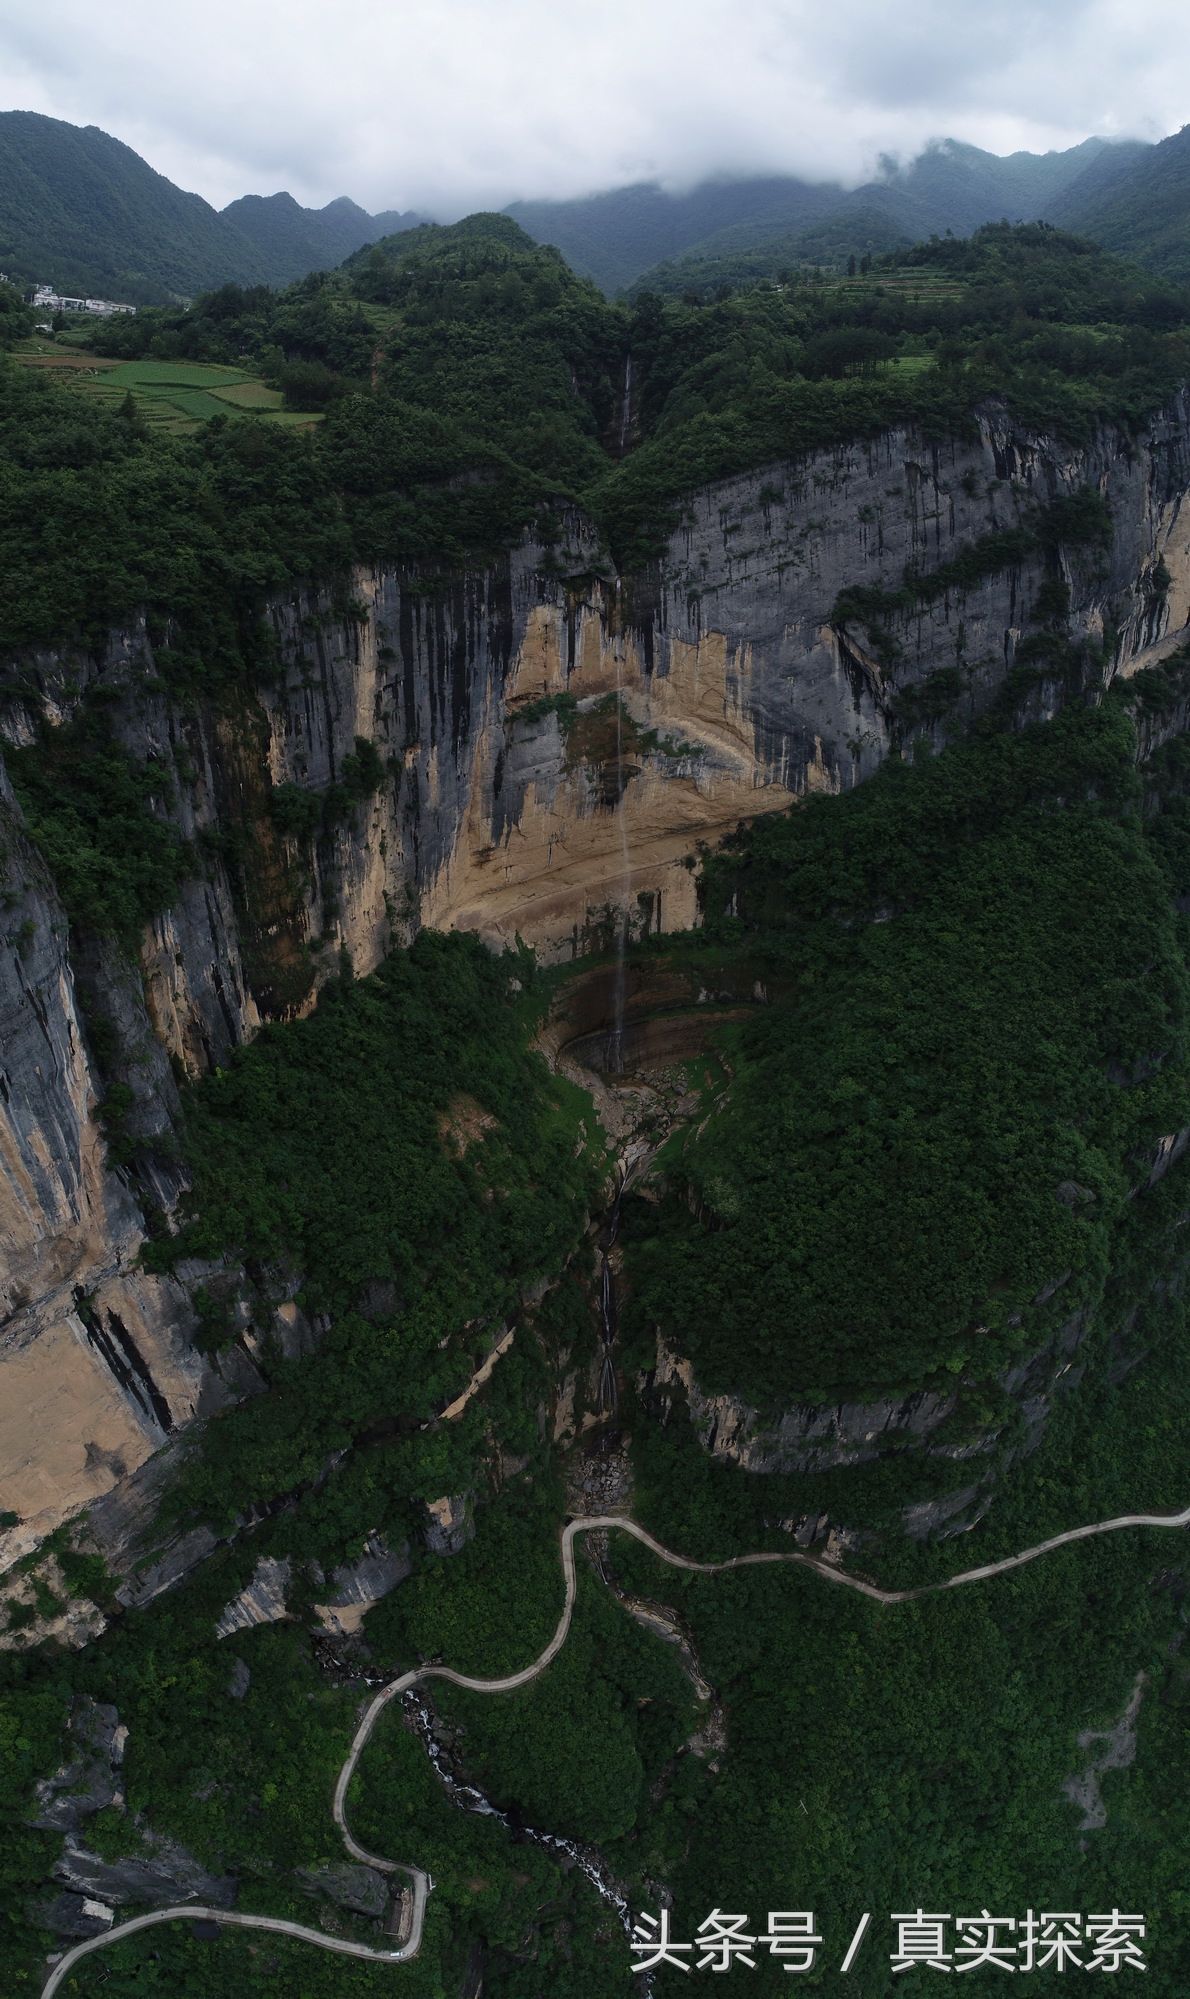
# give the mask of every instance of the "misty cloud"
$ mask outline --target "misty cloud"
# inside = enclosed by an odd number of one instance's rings
[[[836,0],[596,0],[562,14],[553,0],[358,0],[341,8],[323,0],[119,0],[42,0],[35,13],[0,25],[0,68],[7,106],[102,126],[135,147],[160,171],[220,206],[241,193],[286,189],[315,204],[345,192],[372,209],[413,206],[445,217],[520,197],[567,196],[646,177],[679,187],[714,172],[789,171],[811,178],[863,179],[883,152],[909,157],[933,136],[950,135],[999,151],[1067,146],[1092,133],[1160,138],[1190,116],[1180,83],[1190,56],[1190,18],[1175,0],[900,0]]]

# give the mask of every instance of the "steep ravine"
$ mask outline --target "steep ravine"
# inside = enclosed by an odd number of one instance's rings
[[[696,854],[749,815],[862,781],[908,733],[943,739],[997,698],[1046,577],[1068,584],[1070,641],[1103,647],[1117,671],[1159,654],[1190,617],[1190,401],[1184,396],[1137,438],[1106,429],[1082,452],[1022,432],[990,412],[973,442],[936,444],[901,431],[722,483],[692,499],[661,563],[641,577],[601,576],[586,524],[572,516],[563,552],[524,546],[493,567],[443,581],[396,570],[358,570],[347,600],[317,589],[267,606],[278,664],[272,680],[231,700],[173,695],[144,626],[112,634],[100,655],[70,650],[21,660],[0,678],[0,732],[19,745],[99,695],[117,741],[138,761],[155,756],[165,774],[158,806],[194,845],[195,872],[141,940],[139,978],[114,947],[75,938],[6,785],[0,795],[6,898],[0,946],[0,1510],[20,1517],[0,1543],[8,1560],[136,1469],[174,1430],[254,1385],[246,1354],[217,1371],[194,1348],[193,1269],[179,1283],[138,1271],[145,1193],[109,1163],[94,1112],[104,1091],[82,1015],[84,999],[116,1026],[135,1139],[167,1137],[177,1071],[204,1073],[267,1020],[305,1012],[344,951],[362,974],[421,924],[474,930],[497,944],[522,937],[550,959],[572,956],[621,925],[676,930],[696,921]],[[891,614],[896,646],[877,641],[861,619],[836,620],[836,598],[860,584],[896,592],[907,566],[924,576],[992,533],[1036,523],[1038,509],[1089,486],[1111,509],[1110,546],[1029,544],[1013,563]],[[380,759],[376,788],[348,789],[315,837],[283,831],[274,789],[342,786],[361,741]],[[161,1144],[150,1149],[153,1203],[168,1212],[180,1185]],[[1060,681],[1037,677],[1030,700],[1040,714],[1061,700]],[[306,1333],[292,1305],[281,1300],[276,1331],[290,1343]],[[946,701],[906,696],[944,675]]]

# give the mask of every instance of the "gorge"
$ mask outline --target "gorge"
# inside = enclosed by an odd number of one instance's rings
[[[268,1021],[303,1013],[344,951],[360,976],[421,926],[472,931],[497,948],[523,941],[557,961],[612,937],[687,929],[696,919],[697,856],[750,816],[860,783],[894,748],[944,741],[1003,694],[1047,576],[1067,583],[1074,644],[1107,649],[1107,672],[1127,676],[1172,650],[1190,615],[1190,404],[1179,399],[1136,440],[1106,429],[1088,452],[1071,453],[989,411],[976,444],[940,446],[902,431],[724,483],[698,494],[656,571],[607,583],[583,569],[595,556],[581,517],[568,521],[565,559],[526,545],[499,567],[428,588],[415,573],[356,570],[347,608],[322,591],[270,605],[277,677],[228,713],[170,699],[144,627],[113,633],[102,656],[35,654],[8,681],[2,733],[18,751],[46,729],[68,733],[93,700],[121,751],[154,773],[154,808],[202,859],[139,940],[139,974],[105,944],[72,958],[65,920],[8,798],[9,923],[5,956],[6,1394],[3,1507],[21,1517],[11,1545],[17,1553],[135,1468],[170,1434],[237,1393],[251,1376],[236,1356],[228,1379],[193,1347],[194,1312],[183,1285],[136,1269],[146,1221],[126,1177],[106,1163],[96,1108],[116,1079],[131,1093],[127,1132],[152,1153],[151,1194],[168,1213],[181,1181],[160,1150],[180,1076],[203,1075]],[[377,760],[376,788],[344,801],[334,822],[292,831],[273,801],[326,798],[365,743]],[[838,613],[841,593],[897,589],[904,572],[945,583],[894,615],[894,656],[860,615]],[[1089,491],[1100,498],[1111,529],[1090,543],[1046,535],[1047,510]],[[83,1013],[114,1023],[123,1049],[110,1078],[98,1076]],[[1022,713],[1045,714],[1063,697],[1042,668]],[[1003,536],[1017,536],[1012,560],[994,567]]]
[[[846,280],[813,275],[610,305],[500,216],[398,237],[280,295],[236,287],[96,333],[101,352],[0,355],[0,1228],[0,1983],[135,1995],[163,1980],[220,1999],[292,1988],[317,1999],[402,1987],[410,1999],[590,1999],[633,1988],[624,1908],[814,1910],[836,1964],[863,1908],[1148,1909],[1154,1991],[1177,1999],[1187,1420],[1185,1175],[1190,1154],[1190,305],[1040,224],[925,245]],[[1094,1827],[1076,1825],[1069,1773],[1143,1684],[1126,1758],[1102,1766]],[[427,1726],[387,1696],[429,1680],[461,1813],[426,1758]],[[424,1884],[414,1952],[388,1877],[409,1865]],[[883,1995],[876,1915],[856,1990]]]

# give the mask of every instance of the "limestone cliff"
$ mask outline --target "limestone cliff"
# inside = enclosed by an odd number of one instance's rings
[[[7,783],[0,785],[0,851],[4,856],[6,891],[0,969],[0,1345],[3,1371],[0,1429],[4,1511],[20,1515],[20,1525],[2,1538],[8,1558],[24,1553],[67,1512],[112,1486],[214,1397],[203,1394],[205,1369],[191,1342],[192,1315],[182,1286],[138,1271],[134,1258],[144,1235],[144,1218],[125,1180],[109,1169],[96,1112],[97,1088],[67,946],[67,925],[43,866],[24,834]]]
[[[1045,579],[1068,585],[1070,640],[1102,647],[1109,672],[1156,659],[1190,618],[1190,399],[1184,396],[1137,437],[1106,428],[1082,451],[1022,432],[991,409],[970,441],[941,444],[899,431],[725,482],[692,497],[660,563],[638,577],[601,574],[588,527],[572,515],[561,550],[524,545],[493,566],[444,580],[400,569],[357,570],[346,594],[315,588],[266,606],[273,672],[233,698],[176,697],[144,626],[112,634],[103,650],[27,657],[0,679],[0,734],[17,744],[68,719],[99,690],[118,741],[168,774],[158,805],[193,845],[194,874],[142,938],[139,971],[69,928],[7,787],[0,793],[6,898],[0,942],[0,1467],[0,1508],[21,1517],[2,1545],[7,1558],[126,1475],[194,1414],[252,1386],[251,1358],[239,1353],[218,1372],[195,1353],[187,1288],[136,1269],[146,1218],[126,1174],[108,1164],[95,1110],[103,1094],[82,1016],[84,994],[118,1030],[137,1140],[169,1127],[174,1072],[203,1073],[268,1020],[304,1012],[344,950],[361,974],[421,924],[472,929],[494,942],[523,938],[551,958],[573,955],[621,924],[675,930],[696,921],[696,854],[749,815],[862,781],[907,734],[943,739],[998,697]],[[882,637],[837,601],[860,586],[895,594],[905,574],[941,574],[965,548],[1022,529],[1012,560],[891,608]],[[1030,533],[1040,508],[1090,487],[1108,503],[1112,534],[1104,546],[1048,544]],[[318,829],[299,833],[277,803],[320,793]],[[179,1186],[161,1147],[152,1153],[153,1201],[168,1210]],[[1033,712],[1056,706],[1060,685],[1035,675]]]

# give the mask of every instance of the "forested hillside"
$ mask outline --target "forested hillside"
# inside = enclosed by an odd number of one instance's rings
[[[309,271],[335,265],[361,244],[419,219],[388,212],[374,219],[349,201],[333,202],[320,211],[303,209],[287,195],[240,200],[220,214],[198,195],[183,192],[120,141],[94,126],[79,127],[30,112],[0,112],[0,268],[23,283],[46,282],[61,292],[142,303],[189,296],[223,282],[285,284]]]
[[[220,221],[233,226],[259,252],[261,279],[272,284],[284,284],[312,272],[338,265],[363,245],[416,226],[425,219],[415,212],[386,211],[373,216],[344,196],[315,211],[301,206],[290,194],[284,192],[265,197],[253,195],[241,197],[221,211]],[[234,280],[234,271],[222,275]]]
[[[118,140],[94,127],[81,128],[35,114],[15,111],[0,114],[0,266],[24,282],[50,282],[60,290],[140,302],[174,294],[189,295],[224,277],[243,280],[266,276],[253,245],[197,195],[183,193]]]
[[[728,269],[762,259],[764,270],[820,264],[835,269],[851,255],[888,251],[935,234],[968,235],[986,222],[1044,219],[1090,174],[1144,159],[1150,149],[1130,140],[1116,145],[1092,138],[1064,152],[1000,156],[951,140],[937,141],[908,163],[887,161],[882,175],[853,189],[790,177],[707,181],[686,193],[671,193],[648,183],[571,202],[523,202],[507,210],[536,239],[558,246],[574,268],[612,293],[648,282],[654,266],[680,259],[682,267],[725,259]]]
[[[1190,282],[1190,129],[1189,125],[1156,146],[1136,153],[1119,171],[1091,173],[1068,188],[1052,210],[1054,221],[1083,233],[1172,281]]]
[[[352,558],[453,561],[508,545],[534,519],[567,562],[559,503],[580,501],[602,530],[608,561],[622,568],[645,561],[674,524],[679,497],[711,479],[906,421],[938,435],[963,434],[979,401],[993,397],[1019,419],[1077,441],[1106,418],[1136,423],[1186,377],[1190,307],[1182,294],[1044,226],[991,229],[903,254],[859,282],[761,287],[703,304],[645,294],[631,308],[613,305],[504,217],[477,217],[450,228],[425,228],[358,253],[341,275],[310,279],[284,293],[224,287],[183,313],[144,313],[95,334],[104,352],[219,361],[250,351],[296,405],[322,412],[321,424],[301,436],[215,422],[191,438],[151,437],[125,412],[101,412],[13,363],[4,368],[3,643],[10,647],[100,630],[142,602],[180,628],[204,633],[205,672],[226,656],[233,606],[244,617],[264,586],[339,569]]]
[[[1089,139],[1062,152],[1001,156],[952,140],[935,141],[911,161],[885,160],[880,175],[855,188],[785,175],[710,178],[683,192],[646,181],[571,201],[519,200],[505,211],[533,240],[559,248],[572,269],[615,296],[677,262],[684,283],[713,281],[707,263],[724,260],[714,281],[822,266],[836,271],[854,257],[884,254],[933,235],[967,235],[988,222],[1047,219],[1080,231],[1172,278],[1186,275],[1187,207],[1176,139],[1157,146]],[[0,113],[0,267],[23,281],[51,281],[60,290],[153,304],[227,283],[283,285],[340,263],[360,247],[422,223],[422,215],[391,210],[372,215],[344,196],[315,211],[285,193],[242,196],[219,213],[197,195],[184,193],[108,133],[24,112]]]
[[[990,730],[915,770],[895,762],[845,800],[810,800],[800,813],[758,823],[739,846],[707,863],[710,936],[752,945],[793,995],[733,1038],[730,1104],[673,1160],[674,1197],[640,1253],[638,1309],[692,1356],[701,1383],[775,1409],[893,1391],[959,1374],[991,1383],[1017,1355],[1041,1347],[1050,1322],[1095,1309],[1134,1195],[1129,1163],[1147,1158],[1161,1133],[1190,1122],[1190,986],[1161,855],[1145,842],[1129,725],[1111,706],[1018,738]],[[1146,965],[1145,1004],[1117,1004],[1140,962]],[[1036,1305],[1056,1271],[1070,1272],[1053,1307]],[[1067,1205],[1053,1190],[1075,1183],[1083,1191]],[[871,1247],[855,1256],[857,1226]]]

